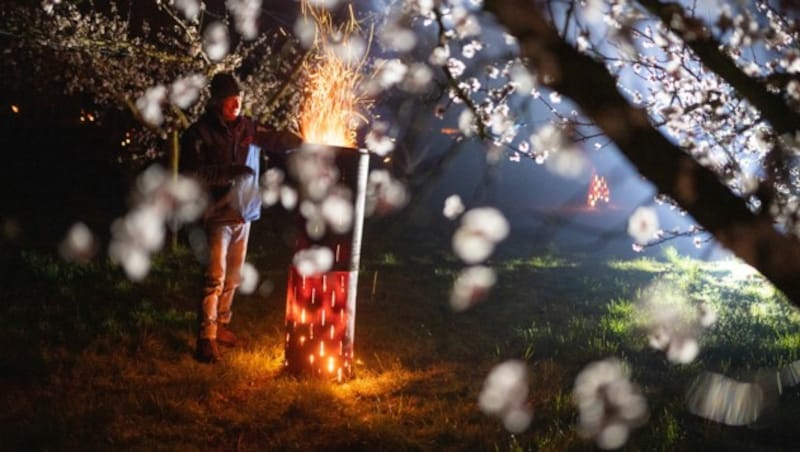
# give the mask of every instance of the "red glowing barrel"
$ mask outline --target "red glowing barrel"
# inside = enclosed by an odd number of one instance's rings
[[[289,175],[300,191],[300,203],[295,251],[307,250],[313,247],[327,247],[333,254],[333,266],[325,271],[303,274],[293,263],[289,271],[286,304],[285,369],[293,375],[311,375],[343,381],[352,377],[357,285],[369,159],[368,153],[363,150],[330,146],[306,145],[289,156]],[[317,233],[317,227],[309,227],[309,218],[303,202],[320,205],[331,190],[348,193],[352,209],[351,227],[344,231],[329,227],[324,234]]]

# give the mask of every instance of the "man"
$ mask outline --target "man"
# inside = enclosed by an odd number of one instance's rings
[[[227,73],[217,73],[210,83],[210,96],[205,113],[182,136],[181,170],[198,179],[209,192],[209,203],[204,218],[209,251],[205,280],[204,296],[200,308],[200,326],[195,357],[202,362],[213,363],[221,359],[218,344],[235,347],[239,341],[229,327],[232,315],[232,305],[234,293],[240,281],[240,274],[245,258],[251,222],[260,217],[261,199],[258,183],[261,150],[277,153],[298,147],[302,139],[290,132],[270,131],[251,119],[241,115],[242,91],[240,84],[234,75]]]

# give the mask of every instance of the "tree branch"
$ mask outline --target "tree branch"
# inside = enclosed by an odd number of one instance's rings
[[[796,304],[800,305],[800,243],[797,238],[781,234],[775,228],[769,218],[753,214],[744,202],[719,181],[714,173],[700,165],[652,126],[645,112],[632,106],[617,90],[617,82],[602,64],[579,52],[558,36],[557,32],[527,0],[486,0],[485,9],[493,14],[519,42],[521,54],[536,72],[541,82],[573,99],[583,110],[618,146],[621,151],[640,173],[651,181],[660,192],[669,196],[691,215],[724,246],[757,269]]]

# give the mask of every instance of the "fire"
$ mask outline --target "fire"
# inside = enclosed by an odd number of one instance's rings
[[[365,99],[358,95],[359,86],[362,80],[362,70],[364,61],[352,36],[360,31],[351,6],[348,21],[341,27],[334,26],[331,14],[326,10],[317,10],[303,2],[303,13],[311,18],[316,26],[316,32],[310,57],[305,64],[305,72],[308,78],[304,91],[304,97],[299,118],[300,134],[305,142],[352,148],[356,146],[356,126],[360,117],[359,110],[365,103]]]
[[[608,203],[610,202],[610,191],[606,179],[603,177],[593,173],[591,182],[589,187],[587,199],[587,205],[591,208],[595,208],[597,203],[601,201]]]

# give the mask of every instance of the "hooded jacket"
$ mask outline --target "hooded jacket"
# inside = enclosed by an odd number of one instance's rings
[[[281,161],[286,150],[297,148],[302,142],[294,133],[270,130],[248,117],[240,116],[233,122],[227,124],[216,112],[208,111],[183,134],[181,142],[180,167],[182,173],[196,178],[209,192],[209,201],[204,218],[206,224],[232,224],[253,221],[260,217],[261,205],[261,196],[259,188],[259,176],[261,172],[261,152],[265,152]]]

